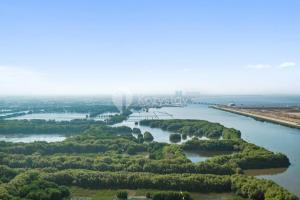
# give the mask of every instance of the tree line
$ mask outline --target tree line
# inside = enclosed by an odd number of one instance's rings
[[[63,185],[70,185],[89,188],[112,188],[135,189],[147,188],[151,189],[170,190],[180,190],[192,192],[234,192],[240,196],[255,200],[272,200],[276,199],[289,200],[297,200],[297,197],[279,186],[274,182],[249,176],[239,175],[227,176],[195,174],[180,174],[160,175],[148,173],[134,173],[114,172],[116,173],[108,172],[99,172],[84,170],[68,170],[64,171],[61,171],[50,174],[45,174],[45,179]]]
[[[140,130],[127,127],[112,127],[94,121],[89,124],[88,120],[70,121],[70,126],[83,125],[89,125],[82,133],[68,138],[62,142],[46,143],[48,142],[18,143],[0,142],[0,191],[0,199],[40,199],[50,200],[54,198],[59,200],[68,197],[68,188],[62,186],[76,186],[88,188],[104,188],[131,189],[144,188],[164,190],[180,190],[194,192],[234,192],[243,197],[258,200],[280,199],[293,200],[297,198],[271,181],[267,181],[241,175],[244,169],[278,167],[284,167],[290,164],[288,158],[282,154],[274,153],[256,145],[237,138],[232,134],[234,139],[221,139],[199,140],[197,137],[182,144],[170,144],[154,142],[152,134],[148,132],[142,134]],[[228,151],[232,154],[213,157],[203,162],[193,163],[185,156],[185,151]],[[50,121],[47,125],[66,125]],[[222,135],[228,129],[222,127]],[[214,132],[215,128],[208,128],[210,130]],[[209,126],[213,127],[218,125],[209,125],[205,122]],[[191,122],[196,123],[196,119]],[[181,130],[176,128],[171,130]]]
[[[123,170],[128,171],[160,173],[181,173],[224,174],[242,173],[242,170],[251,169],[286,167],[290,165],[289,160],[285,155],[271,152],[265,149],[241,140],[200,140],[196,139],[190,140],[180,145],[173,145],[154,142],[141,143],[140,139],[131,135],[132,129],[125,127],[94,126],[82,134],[67,139],[66,141],[49,143],[43,142],[25,143],[14,143],[0,142],[0,152],[2,152],[0,163],[15,168],[46,168],[48,167],[60,169],[89,169],[103,171],[116,171]],[[184,151],[231,151],[233,154],[216,156],[200,163],[193,163],[185,157]],[[97,154],[96,157],[90,155],[87,157],[83,154]],[[109,162],[103,158],[110,156]],[[16,154],[23,154],[27,156],[19,156]],[[66,155],[71,153],[79,155]],[[91,156],[95,159],[90,160]],[[147,159],[144,155],[148,155]]]
[[[272,200],[276,199],[289,200],[298,200],[298,198],[276,184],[272,181],[242,175],[224,176],[204,174],[177,174],[161,175],[149,173],[111,172],[101,172],[86,170],[73,170],[53,171],[31,170],[21,173],[13,178],[8,182],[0,185],[0,199],[6,200],[15,199],[31,199],[60,200],[65,198],[70,195],[68,188],[64,186],[76,186],[94,189],[102,188],[117,189],[148,189],[171,190],[194,192],[233,192],[243,197],[255,200]]]
[[[140,123],[141,125],[148,126],[155,128],[161,128],[161,129],[186,135],[191,136],[200,137],[204,136],[212,139],[217,138],[223,137],[225,139],[237,139],[241,138],[241,132],[232,128],[228,128],[218,123],[214,123],[203,120],[199,120],[179,119],[173,119],[171,120],[142,120]]]
[[[60,186],[53,182],[47,180],[38,175],[42,172],[36,171],[27,172],[21,173],[13,178],[10,182],[0,185],[0,200],[19,200],[23,199],[28,200],[62,200],[67,198],[70,196],[70,192],[68,188],[64,186]]]
[[[20,133],[25,134],[49,134],[53,133],[58,134],[73,134],[80,133],[88,129],[92,125],[103,125],[104,123],[100,121],[88,120],[82,120],[78,119],[69,121],[62,121],[46,120],[35,119],[31,120],[0,120],[0,134],[16,134]]]

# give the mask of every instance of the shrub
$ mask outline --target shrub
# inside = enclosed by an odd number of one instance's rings
[[[119,199],[125,200],[128,199],[128,192],[126,191],[119,191],[116,196],[117,196],[118,200]]]
[[[141,132],[142,131],[138,128],[133,128],[132,131],[134,134],[140,134]]]
[[[150,132],[145,132],[144,135],[144,140],[147,142],[152,142],[154,138]]]
[[[192,199],[188,193],[176,192],[161,192],[153,194],[152,199],[153,200],[190,200]]]
[[[181,141],[181,135],[176,133],[172,134],[171,134],[169,138],[171,142],[176,143]]]
[[[151,197],[152,199],[152,196],[150,192],[147,192],[146,194],[146,198],[150,199]]]

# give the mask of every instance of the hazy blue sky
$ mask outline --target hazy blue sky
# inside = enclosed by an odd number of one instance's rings
[[[198,0],[121,0],[117,1],[67,0],[36,1],[28,0],[0,0],[0,94],[95,94],[108,93],[120,90],[131,91],[132,93],[165,92],[169,93],[179,89],[186,91],[197,91],[207,94],[300,94],[300,0]]]

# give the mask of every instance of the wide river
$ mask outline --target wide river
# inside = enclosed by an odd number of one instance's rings
[[[267,170],[260,170],[252,171],[252,174],[264,178],[271,179],[300,197],[300,129],[295,129],[267,122],[256,121],[252,118],[210,108],[207,105],[193,104],[185,107],[167,107],[159,109],[150,109],[148,113],[133,113],[132,116],[143,115],[147,114],[151,116],[154,113],[163,119],[169,119],[173,118],[182,119],[201,119],[213,122],[218,122],[228,127],[232,127],[241,131],[242,133],[242,138],[249,142],[259,145],[276,152],[281,152],[287,155],[290,159],[291,165],[287,170],[283,169]],[[63,140],[65,136],[55,135],[33,135],[27,138],[22,135],[20,136],[1,136],[0,140],[19,142],[46,141],[50,142]],[[139,126],[143,132],[146,131],[150,131],[153,135],[156,141],[169,142],[169,136],[170,132],[164,131],[160,129],[153,129],[149,127]],[[205,160],[212,155],[196,155],[190,152],[187,156],[194,162]],[[34,116],[34,118],[41,118],[61,120],[66,120],[65,117],[59,117],[50,115],[52,116]],[[134,120],[129,119],[129,120],[117,125],[127,125],[131,127],[135,127]],[[72,116],[72,118],[82,118],[82,116]],[[171,118],[169,114],[173,115]]]
[[[228,127],[236,128],[242,132],[242,138],[249,142],[257,144],[275,152],[281,152],[287,155],[290,159],[291,165],[287,170],[262,170],[261,172],[257,171],[254,172],[256,175],[260,173],[270,175],[257,175],[260,177],[270,179],[274,181],[300,197],[300,152],[299,154],[300,146],[300,130],[266,122],[257,121],[252,118],[210,108],[206,105],[193,104],[186,107],[167,107],[159,109],[150,109],[149,114],[154,113],[165,112],[173,115],[173,118],[182,119],[201,119],[213,122],[218,122]],[[166,132],[162,131],[159,129],[152,129],[148,127],[140,127],[143,131],[147,130],[151,132],[156,140],[168,142],[168,136],[165,136]],[[134,126],[133,122],[123,122],[124,125]],[[168,118],[167,116],[162,118]],[[200,157],[199,161],[201,161]]]

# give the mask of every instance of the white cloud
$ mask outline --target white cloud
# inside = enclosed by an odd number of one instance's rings
[[[256,70],[267,69],[274,68],[285,69],[293,67],[297,66],[296,65],[296,63],[294,62],[284,62],[282,63],[276,67],[277,66],[273,66],[269,64],[261,64],[247,65],[246,68],[251,69],[258,69]]]
[[[246,66],[246,68],[251,69],[267,69],[272,68],[272,66],[268,64],[256,64],[254,65],[250,65]]]
[[[292,67],[295,67],[296,65],[296,63],[294,62],[285,62],[281,64],[280,63],[279,68],[284,69]]]

